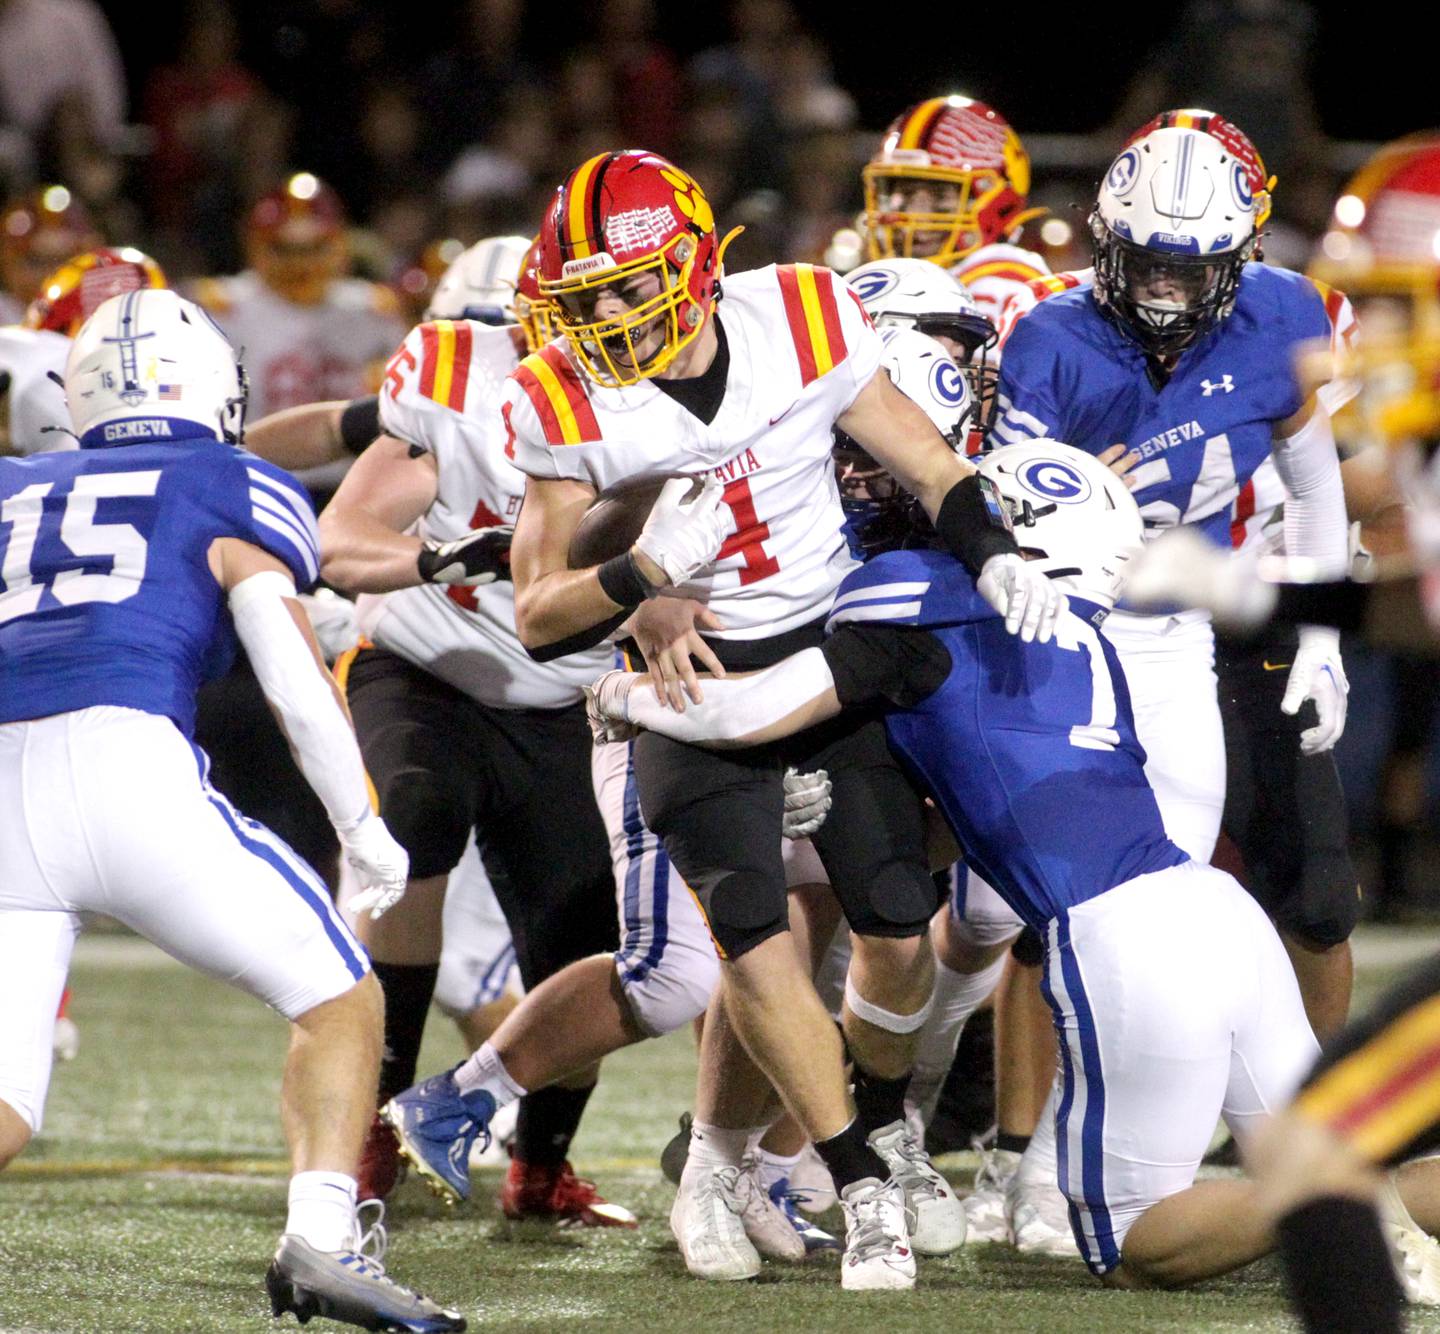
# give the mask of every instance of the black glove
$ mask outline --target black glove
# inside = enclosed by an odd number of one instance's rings
[[[500,580],[510,581],[510,548],[514,530],[512,525],[499,525],[475,530],[459,538],[443,542],[431,540],[424,543],[417,559],[417,565],[421,578],[426,582],[474,587]]]

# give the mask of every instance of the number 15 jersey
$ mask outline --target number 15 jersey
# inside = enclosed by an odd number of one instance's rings
[[[560,340],[524,360],[510,378],[502,404],[508,451],[519,468],[534,478],[577,480],[599,491],[633,475],[659,471],[713,474],[725,484],[724,499],[734,517],[734,529],[715,562],[701,570],[685,592],[707,603],[726,625],[706,638],[758,640],[794,629],[820,618],[854,561],[848,550],[831,454],[833,425],[879,368],[882,343],[853,293],[828,269],[796,264],[727,275],[715,312],[729,341],[730,359],[724,396],[712,422],[702,421],[648,380],[622,388],[597,387],[576,368]]]

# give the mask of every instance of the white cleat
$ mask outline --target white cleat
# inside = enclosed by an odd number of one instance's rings
[[[914,1288],[917,1262],[910,1244],[905,1196],[899,1185],[893,1181],[881,1182],[874,1178],[864,1178],[848,1186],[840,1193],[846,1224],[846,1242],[841,1267],[841,1283],[844,1290],[903,1290]]]
[[[1070,1222],[1068,1202],[1055,1185],[1021,1178],[1018,1172],[1011,1178],[1006,1190],[1006,1213],[1011,1239],[1021,1253],[1079,1258],[1080,1254]]]
[[[670,1225],[689,1273],[701,1279],[722,1281],[742,1280],[755,1277],[761,1270],[761,1256],[744,1232],[739,1167],[712,1168],[699,1167],[687,1163],[670,1216]]]
[[[52,1049],[54,1060],[71,1061],[77,1056],[80,1042],[79,1030],[74,1021],[67,1017],[61,1016],[56,1018],[52,1039]]]
[[[472,1169],[483,1167],[508,1167],[511,1157],[510,1150],[514,1140],[520,1102],[516,1101],[499,1108],[492,1117],[488,1125],[489,1137],[479,1136],[471,1148],[469,1163]]]
[[[807,1254],[804,1240],[788,1217],[775,1203],[759,1179],[757,1163],[747,1157],[743,1164],[737,1185],[737,1193],[741,1207],[741,1221],[745,1235],[761,1257],[794,1263],[804,1260]]]
[[[791,1170],[789,1178],[791,1189],[800,1208],[812,1215],[823,1213],[837,1204],[838,1196],[829,1170],[812,1145],[808,1143],[799,1160]]]
[[[913,1218],[909,1243],[917,1253],[927,1255],[948,1255],[964,1244],[967,1235],[966,1214],[957,1196],[945,1178],[935,1169],[921,1143],[914,1138],[903,1119],[876,1130],[868,1138],[870,1145],[886,1164],[892,1178],[904,1191],[906,1204]]]
[[[976,1144],[980,1159],[971,1194],[962,1201],[967,1223],[967,1241],[1009,1244],[1011,1240],[1010,1229],[1006,1213],[1006,1193],[1008,1185],[1018,1167],[1021,1154],[1013,1151],[980,1148]]]
[[[1390,1248],[1394,1272],[1408,1303],[1427,1306],[1440,1306],[1440,1245],[1414,1221],[1399,1196],[1392,1176],[1386,1179],[1379,1201],[1382,1228]]]

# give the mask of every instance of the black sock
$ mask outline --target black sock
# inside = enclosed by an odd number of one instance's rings
[[[415,965],[373,962],[372,967],[385,996],[384,1045],[380,1070],[379,1101],[381,1105],[415,1083],[417,1062],[425,1022],[433,996],[439,964]]]
[[[514,1157],[529,1165],[559,1167],[567,1160],[571,1143],[577,1131],[587,1103],[594,1089],[593,1085],[583,1089],[550,1087],[528,1094],[520,1101],[514,1140]]]
[[[1030,1135],[1018,1135],[998,1130],[995,1143],[996,1149],[1019,1153],[1024,1153],[1030,1141]]]
[[[1279,1248],[1292,1299],[1306,1331],[1323,1331],[1327,1334],[1401,1334],[1403,1297],[1392,1270],[1390,1255],[1374,1205],[1349,1198],[1323,1195],[1284,1215],[1277,1227]]]
[[[910,1079],[909,1072],[897,1079],[886,1079],[866,1071],[857,1062],[854,1068],[854,1094],[859,1120],[867,1134],[905,1118],[904,1098]]]
[[[814,1142],[814,1147],[831,1173],[837,1193],[856,1181],[870,1177],[883,1181],[889,1178],[889,1170],[868,1142],[858,1115],[838,1134],[828,1139]]]

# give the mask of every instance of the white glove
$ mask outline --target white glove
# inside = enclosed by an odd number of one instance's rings
[[[832,804],[831,790],[832,784],[825,769],[803,774],[790,766],[784,774],[784,811],[782,821],[782,836],[792,840],[808,837],[822,825]]]
[[[595,745],[633,740],[642,730],[628,721],[626,701],[636,682],[645,678],[638,674],[616,669],[606,673],[584,689],[587,717]]]
[[[1302,626],[1299,632],[1299,645],[1288,677],[1286,690],[1280,706],[1283,713],[1294,716],[1306,698],[1314,699],[1319,723],[1301,733],[1300,746],[1303,755],[1314,755],[1331,749],[1341,737],[1345,726],[1348,697],[1348,683],[1341,659],[1338,631],[1328,627]]]
[[[305,610],[327,663],[332,663],[343,654],[356,646],[360,638],[354,602],[323,586],[308,594],[298,594],[297,598]]]
[[[1047,642],[1052,638],[1057,617],[1069,605],[1066,597],[1040,569],[1014,554],[994,555],[986,561],[977,580],[977,590],[993,608],[1004,616],[1006,630],[1013,634],[1018,633],[1023,641]]]
[[[346,906],[357,916],[369,909],[372,919],[377,919],[397,903],[405,893],[409,864],[408,853],[395,841],[380,816],[368,812],[358,824],[348,829],[337,829],[336,833],[346,859],[355,872],[362,891],[351,898]]]
[[[1231,629],[1250,629],[1263,623],[1273,609],[1277,593],[1273,585],[1262,579],[1255,559],[1226,552],[1191,530],[1181,527],[1172,529],[1144,547],[1130,565],[1122,592],[1127,604],[1142,608],[1183,606],[1209,610],[1218,626]]]
[[[723,486],[712,474],[703,479],[673,478],[661,489],[634,547],[663,569],[671,585],[677,586],[685,583],[701,569],[714,561],[734,525],[733,514],[723,503]]]

